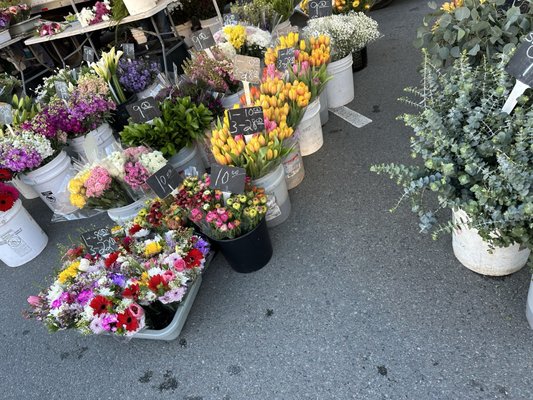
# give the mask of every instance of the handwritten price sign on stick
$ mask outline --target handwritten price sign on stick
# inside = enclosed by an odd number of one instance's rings
[[[162,199],[169,195],[176,188],[181,184],[182,180],[175,169],[170,165],[168,164],[159,170],[154,174],[148,178],[146,182],[155,193]]]
[[[196,32],[191,35],[191,40],[195,49],[198,51],[202,51],[208,49],[216,44],[214,40],[213,36],[209,28],[205,28],[201,30]]]
[[[239,55],[237,55],[234,60],[234,75],[235,79],[242,81],[244,86],[246,101],[247,105],[252,105],[251,95],[249,83],[255,83],[260,84],[261,80],[261,63],[259,58]]]
[[[318,18],[332,15],[332,0],[309,0],[308,4],[309,12],[309,18],[313,19],[314,18]]]
[[[92,256],[99,255],[104,255],[112,253],[118,249],[117,245],[108,228],[100,228],[93,231],[83,233],[81,236],[82,239],[87,248],[88,253]]]
[[[143,123],[154,119],[162,115],[160,110],[153,97],[148,97],[148,98],[140,100],[130,105],[126,106],[127,111],[132,118],[135,123]]]
[[[517,79],[516,83],[503,108],[502,111],[509,114],[513,110],[517,103],[517,99],[523,94],[526,89],[533,86],[533,32],[530,32],[526,37],[524,42],[517,50],[506,67],[506,71]]]
[[[229,132],[233,135],[252,135],[265,129],[263,109],[260,105],[256,107],[251,107],[228,110],[229,124]]]
[[[218,165],[214,163],[211,167],[211,188],[220,190],[227,193],[240,194],[244,193],[245,186],[246,170],[242,168]]]

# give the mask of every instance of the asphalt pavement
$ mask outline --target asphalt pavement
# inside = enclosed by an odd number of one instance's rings
[[[51,213],[39,199],[24,203],[49,236],[50,244],[37,259],[17,269],[0,265],[0,398],[7,400],[81,399],[85,400],[122,399],[232,400],[293,399],[533,399],[533,334],[525,318],[525,303],[531,274],[526,268],[506,278],[486,278],[469,271],[454,258],[449,235],[436,241],[419,233],[416,217],[404,206],[392,215],[388,211],[400,194],[400,189],[385,177],[377,176],[368,170],[373,163],[409,161],[409,130],[394,118],[410,108],[397,100],[405,86],[417,84],[420,53],[411,46],[418,25],[429,10],[423,0],[395,0],[389,7],[372,13],[385,37],[368,47],[368,67],[355,75],[355,100],[347,106],[374,121],[359,129],[330,113],[330,122],[324,127],[325,144],[321,150],[305,159],[306,178],[300,186],[291,191],[292,214],[284,224],[271,230],[274,254],[270,264],[258,272],[244,275],[234,272],[220,255],[210,266],[180,337],[172,342],[135,340],[127,341],[106,337],[86,337],[73,332],[48,333],[38,322],[21,318],[27,296],[38,292],[59,263],[58,245],[78,236],[80,231],[109,222],[105,215],[88,220],[50,224]]]

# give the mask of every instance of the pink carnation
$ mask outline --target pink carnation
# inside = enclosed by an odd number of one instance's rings
[[[87,197],[100,197],[104,192],[110,188],[112,181],[112,179],[107,170],[101,167],[96,167],[91,170],[91,173],[85,184]]]

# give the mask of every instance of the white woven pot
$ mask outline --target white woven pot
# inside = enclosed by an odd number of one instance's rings
[[[464,266],[473,271],[483,275],[494,276],[502,276],[511,274],[521,269],[527,262],[530,252],[529,248],[522,248],[517,244],[506,247],[496,247],[491,253],[488,243],[481,238],[476,229],[468,228],[465,223],[469,221],[469,218],[465,212],[461,210],[453,210],[453,219],[454,223],[458,223],[462,226],[462,230],[454,230],[452,236],[452,244],[454,253],[456,257]]]

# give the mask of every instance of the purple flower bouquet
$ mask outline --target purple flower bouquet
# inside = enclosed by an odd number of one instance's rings
[[[136,59],[132,60],[124,58],[120,58],[118,65],[118,69],[117,72],[119,77],[119,81],[125,90],[131,94],[135,94],[141,92],[150,86],[160,72],[160,68],[158,63],[142,59]]]

